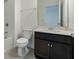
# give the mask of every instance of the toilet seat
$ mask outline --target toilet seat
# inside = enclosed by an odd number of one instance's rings
[[[23,47],[27,46],[28,42],[28,39],[24,38],[19,38],[17,41],[17,46],[19,47]]]
[[[28,41],[28,39],[24,38],[19,38],[17,41],[17,43],[27,43]]]

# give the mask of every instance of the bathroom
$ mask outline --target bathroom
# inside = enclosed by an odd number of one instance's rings
[[[73,35],[74,31],[74,9],[73,4],[74,6],[74,0],[4,0],[4,39],[5,37],[4,42],[4,53],[5,57],[3,58],[8,59],[18,59],[22,58],[27,59],[36,59],[35,55],[36,55],[38,54],[34,51],[36,50],[35,47],[36,42],[35,40],[35,36],[40,36],[42,35],[38,32],[45,32],[44,34],[46,35],[47,33],[53,33],[60,34],[60,32],[63,34],[67,35],[71,35],[71,38],[74,34]],[[28,49],[29,51],[25,53],[22,51],[20,50],[23,48],[19,49],[21,47],[17,47],[20,45],[16,43],[20,40],[18,39],[22,40],[22,42],[20,41],[21,44],[23,41],[23,40],[28,41],[26,45],[27,45],[26,51]],[[65,59],[69,59],[70,58],[66,58],[62,57]],[[41,35],[35,35],[39,33]],[[48,37],[52,36],[49,34]],[[27,37],[29,37],[29,41],[28,39]],[[42,43],[42,41],[39,42]],[[55,11],[50,11],[53,10]],[[53,58],[48,58],[51,59]],[[68,30],[70,31],[67,31]],[[22,52],[24,53],[21,53]],[[34,54],[35,53],[37,54]]]

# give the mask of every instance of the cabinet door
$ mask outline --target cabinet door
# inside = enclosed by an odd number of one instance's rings
[[[51,59],[73,59],[72,56],[72,47],[73,46],[64,44],[58,43],[52,43],[53,47],[52,45],[51,52]]]
[[[42,57],[46,59],[48,59],[49,53],[49,45],[48,47],[49,43],[49,42],[45,40],[37,39],[35,39],[35,52],[37,56]]]

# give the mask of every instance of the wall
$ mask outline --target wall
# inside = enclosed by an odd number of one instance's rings
[[[32,30],[37,27],[37,0],[22,0],[21,3],[21,8],[22,6],[21,13],[21,24],[22,30]],[[30,48],[34,48],[34,41],[33,37],[30,41],[29,46]]]
[[[68,27],[68,0],[63,0],[62,7],[63,12],[62,15],[63,25],[64,27]]]
[[[21,0],[15,0],[15,10],[14,8],[15,12],[15,21],[14,26],[15,24],[14,35],[14,47],[16,45],[16,41],[19,36],[20,35],[22,31],[21,26]]]
[[[22,16],[21,21],[22,19],[21,23],[22,21],[22,29],[33,29],[37,26],[37,22],[36,18],[37,20],[36,10],[37,9],[33,8],[31,9],[30,9],[23,11],[21,15],[22,15],[21,18]]]
[[[63,24],[64,26],[72,29],[73,31],[74,27],[74,0],[63,0]]]
[[[8,35],[6,39],[4,39],[4,46],[5,46],[7,47],[3,50],[6,50],[12,48],[13,46],[14,33],[14,0],[8,0],[8,1],[4,3],[4,25],[7,23],[8,23],[8,27],[4,26],[4,31],[4,32],[8,32]],[[12,39],[7,39],[10,38]],[[7,45],[6,46],[6,44],[7,44]]]
[[[36,8],[37,7],[36,3],[37,5],[37,0],[21,0],[22,6],[22,8],[23,10],[32,8]]]
[[[9,25],[7,28],[5,25],[6,30],[5,28],[5,32],[7,30],[9,34],[9,36],[11,36],[12,38],[13,33],[14,29],[13,31],[14,27],[14,1],[12,0],[7,0],[9,1],[5,2],[4,7],[4,21],[5,19],[4,24],[8,23]]]
[[[22,7],[21,12],[22,10],[21,15],[21,19],[22,29],[32,29],[36,27],[37,25],[37,11],[36,6],[35,2],[34,4],[35,0],[22,0]]]
[[[69,0],[69,28],[70,28],[74,30],[74,0]]]

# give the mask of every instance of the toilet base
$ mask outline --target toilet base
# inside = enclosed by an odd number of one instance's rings
[[[19,46],[18,51],[18,56],[22,57],[23,56],[27,55],[29,51],[28,48],[20,48]]]

